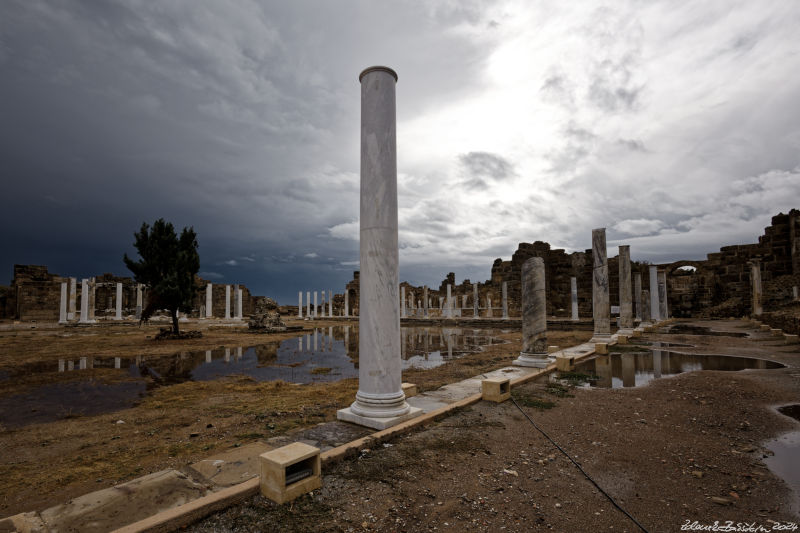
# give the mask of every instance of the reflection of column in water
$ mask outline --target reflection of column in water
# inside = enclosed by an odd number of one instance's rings
[[[310,334],[307,334],[303,337],[305,337],[305,350],[306,352],[310,351],[311,347],[311,345]]]
[[[606,388],[612,388],[612,373],[610,356],[606,355],[599,355],[595,360],[595,371],[599,379],[595,382],[597,387]]]
[[[661,364],[661,350],[652,350],[653,370],[654,374],[654,378],[661,378],[662,373]]]
[[[65,362],[63,359],[59,359],[58,362],[58,372],[64,372],[65,370]]]
[[[423,343],[424,351],[426,358],[429,353],[430,332],[429,328],[426,328],[423,334]]]
[[[224,356],[224,360],[227,364],[230,360],[230,350],[229,348],[225,348]]]
[[[142,363],[142,357],[141,355],[137,355],[135,359],[135,363],[137,367],[141,367]]]
[[[448,352],[448,359],[452,359],[452,353],[453,349],[452,346],[453,342],[453,338],[452,334],[448,334],[446,339]]]
[[[87,367],[87,358],[85,357],[81,357],[79,360],[79,369],[81,370],[85,370]]]
[[[345,355],[349,356],[349,336],[350,326],[349,325],[345,327],[344,335]]]
[[[313,349],[315,352],[318,351],[318,331],[315,327],[313,334]]]
[[[303,351],[303,338],[302,336],[298,338],[298,351],[301,352]]]
[[[332,352],[333,350],[333,343],[334,339],[333,334],[333,328],[332,326],[328,328],[328,333],[329,351]]]
[[[633,354],[629,353],[623,353],[621,355],[622,373],[623,387],[636,387],[635,374],[635,359]]]
[[[759,369],[765,369],[767,368],[766,364],[766,360],[760,359],[759,358],[756,362],[756,368]]]
[[[93,369],[94,365],[94,358],[89,356],[87,364],[87,368],[92,369]]]
[[[115,357],[114,360],[114,368],[116,369],[120,369],[121,367],[121,358],[119,357]]]
[[[67,370],[70,371],[74,370],[74,362],[70,360],[67,363]]]
[[[673,372],[671,370],[670,351],[663,351],[661,364],[662,366],[662,373],[670,376]]]
[[[242,353],[243,349],[241,346],[236,348],[236,359],[237,361],[242,359]]]

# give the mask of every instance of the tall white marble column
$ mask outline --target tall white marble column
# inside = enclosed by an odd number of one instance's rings
[[[68,292],[68,286],[67,282],[61,282],[60,304],[59,319],[59,323],[67,323]]]
[[[237,292],[237,317],[240,321],[243,317],[243,289],[240,287],[238,287]]]
[[[429,316],[429,311],[430,303],[428,295],[428,287],[424,285],[423,290],[423,299],[424,311],[423,309],[424,314],[424,318],[428,318]]]
[[[594,333],[591,342],[606,342],[611,338],[609,284],[605,228],[592,229],[593,273],[593,309]]]
[[[312,317],[311,306],[311,295],[310,291],[306,291],[306,301],[307,303],[306,308],[307,306],[306,313],[306,317],[310,318]]]
[[[77,279],[73,277],[69,277],[69,298],[67,316],[67,320],[70,321],[74,320],[76,317],[77,289]]]
[[[230,319],[231,317],[230,311],[231,305],[230,307],[231,301],[230,302],[231,292],[231,286],[226,284],[225,289],[225,319]]]
[[[299,291],[298,310],[298,318],[303,318],[303,295],[302,291]]]
[[[633,309],[631,279],[630,250],[630,245],[619,245],[618,265],[619,269],[619,303],[620,307],[619,318],[619,327],[626,333],[632,332],[633,326]]]
[[[661,320],[660,313],[659,298],[658,283],[657,268],[654,264],[649,267],[649,284],[650,306],[650,317],[652,321],[657,322]]]
[[[213,288],[212,283],[208,282],[206,288],[206,293],[205,316],[207,318],[213,318]]]
[[[547,350],[546,331],[546,307],[545,274],[544,260],[540,257],[531,257],[522,265],[521,280],[522,335],[522,350],[519,357],[513,362],[514,365],[529,367],[544,368],[554,360],[548,356]]]
[[[659,315],[663,321],[669,318],[667,295],[667,291],[666,272],[663,270],[658,270],[658,285],[659,307]]]
[[[328,293],[328,315],[331,319],[333,316],[333,295],[331,290],[329,290]]]
[[[395,109],[395,85],[398,75],[387,67],[372,67],[363,71],[359,77],[361,84],[361,161],[360,240],[359,387],[355,401],[349,408],[338,411],[337,418],[377,429],[384,429],[421,414],[423,410],[409,406],[401,387],[400,319],[398,311],[399,283],[398,214]]]
[[[400,290],[400,317],[405,319],[406,315],[406,298],[405,287],[401,285]]]
[[[577,283],[576,277],[571,277],[571,320],[575,321],[579,320],[578,304]]]
[[[446,314],[447,318],[453,318],[452,290],[452,285],[447,283],[446,290],[446,302],[445,300],[446,308]]]
[[[503,280],[501,288],[502,294],[501,292],[502,302],[502,318],[507,320],[508,316],[508,307],[507,286],[507,282]]]
[[[96,297],[96,290],[97,284],[96,279],[97,278],[93,277],[89,279],[89,297],[88,318],[89,322],[93,323],[97,321],[95,319]]]
[[[473,286],[473,318],[479,318],[479,291],[477,281]]]
[[[349,290],[345,289],[344,296],[344,315],[345,317],[349,317]]]
[[[89,323],[88,311],[89,305],[89,280],[84,277],[81,281],[81,295],[80,318],[79,323]]]
[[[634,303],[634,310],[635,320],[640,321],[642,320],[642,301],[641,297],[642,289],[642,284],[641,273],[637,271],[634,274],[634,291],[633,295]]]
[[[116,285],[116,292],[115,311],[115,315],[114,320],[122,320],[121,312],[122,314],[122,283],[117,282]]]
[[[143,289],[142,284],[138,283],[136,285],[136,309],[135,316],[136,320],[140,320],[142,315],[143,305]]]
[[[326,294],[325,290],[321,290],[323,291],[320,291],[320,315],[323,319],[326,315]]]

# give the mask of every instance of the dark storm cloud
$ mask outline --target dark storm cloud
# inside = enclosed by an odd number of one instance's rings
[[[459,163],[466,178],[465,180],[461,182],[463,186],[473,189],[486,189],[494,182],[498,182],[503,181],[515,176],[513,164],[499,155],[486,152],[469,152],[458,157]]]

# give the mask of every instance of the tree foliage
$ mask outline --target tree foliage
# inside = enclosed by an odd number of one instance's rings
[[[149,288],[148,304],[142,312],[141,318],[144,322],[158,309],[168,309],[171,313],[174,333],[179,334],[178,311],[190,312],[192,308],[192,300],[199,289],[194,280],[199,268],[198,245],[193,227],[183,228],[179,238],[172,224],[162,218],[155,221],[152,228],[144,222],[139,231],[134,234],[134,245],[141,259],[135,262],[125,254],[123,259],[127,267],[134,275],[137,282],[145,284]]]

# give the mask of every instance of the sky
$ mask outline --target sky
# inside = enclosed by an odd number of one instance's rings
[[[56,274],[83,277],[109,272],[128,276],[122,254],[136,255],[132,237],[142,224],[164,217],[179,229],[192,225],[198,236],[202,277],[216,283],[245,283],[253,293],[294,304],[299,290],[342,290],[358,266],[360,72],[368,66],[385,65],[396,70],[400,280],[437,287],[449,271],[476,282],[488,279],[494,258],[510,259],[519,242],[546,241],[569,252],[590,249],[592,228],[606,227],[610,257],[621,243],[631,245],[631,259],[656,262],[704,258],[724,245],[756,242],[773,215],[800,205],[800,1],[692,1],[321,1],[175,0],[171,1],[5,0],[0,5],[0,169],[2,180],[0,285],[13,276],[13,264],[45,264]]]

